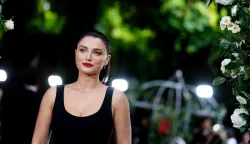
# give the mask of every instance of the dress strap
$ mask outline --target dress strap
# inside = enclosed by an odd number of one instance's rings
[[[112,100],[114,88],[112,87],[108,87],[106,95],[107,105],[110,106],[111,110],[112,108]]]
[[[63,111],[59,109],[62,109],[64,106],[64,85],[57,85],[56,88],[56,97],[54,105],[53,111],[57,111],[58,112]]]
[[[110,115],[112,119],[112,99],[114,88],[112,87],[108,87],[106,91],[105,97],[103,103],[102,108],[105,112],[101,114],[105,114],[107,117],[106,113],[107,114],[106,112],[108,112],[108,115]]]

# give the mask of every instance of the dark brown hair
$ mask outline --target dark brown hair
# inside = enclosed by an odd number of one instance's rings
[[[81,37],[79,41],[80,41],[87,36],[88,36],[101,39],[103,42],[105,46],[107,51],[107,55],[111,54],[110,53],[110,48],[111,48],[109,40],[104,34],[98,31],[90,31],[85,33],[81,36]],[[103,84],[107,83],[109,77],[110,69],[110,62],[101,70],[100,74],[99,79]]]

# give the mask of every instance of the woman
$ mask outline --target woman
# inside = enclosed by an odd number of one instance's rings
[[[78,78],[76,82],[69,84],[49,88],[44,95],[41,104],[32,141],[32,144],[48,144],[50,125],[52,130],[52,138],[53,144],[108,144],[112,133],[114,133],[116,142],[118,144],[131,144],[131,128],[129,108],[129,104],[125,94],[119,90],[109,87],[104,84],[107,80],[110,67],[110,46],[109,41],[104,34],[97,32],[86,32],[80,39],[77,45],[77,49],[75,51],[75,57],[76,65],[79,71]]]

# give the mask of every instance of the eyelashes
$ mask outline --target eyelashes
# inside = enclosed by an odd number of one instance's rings
[[[94,52],[94,54],[99,56],[102,55],[102,52]],[[86,52],[86,50],[84,49],[80,49],[80,52]]]
[[[80,48],[80,52],[85,52],[87,50],[81,49]]]
[[[96,55],[102,55],[102,53],[100,52],[95,52]]]

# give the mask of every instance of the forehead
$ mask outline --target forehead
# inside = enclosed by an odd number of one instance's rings
[[[79,41],[78,46],[85,46],[89,48],[96,48],[105,49],[105,45],[101,39],[100,38],[96,38],[91,36],[87,36],[85,37]]]

